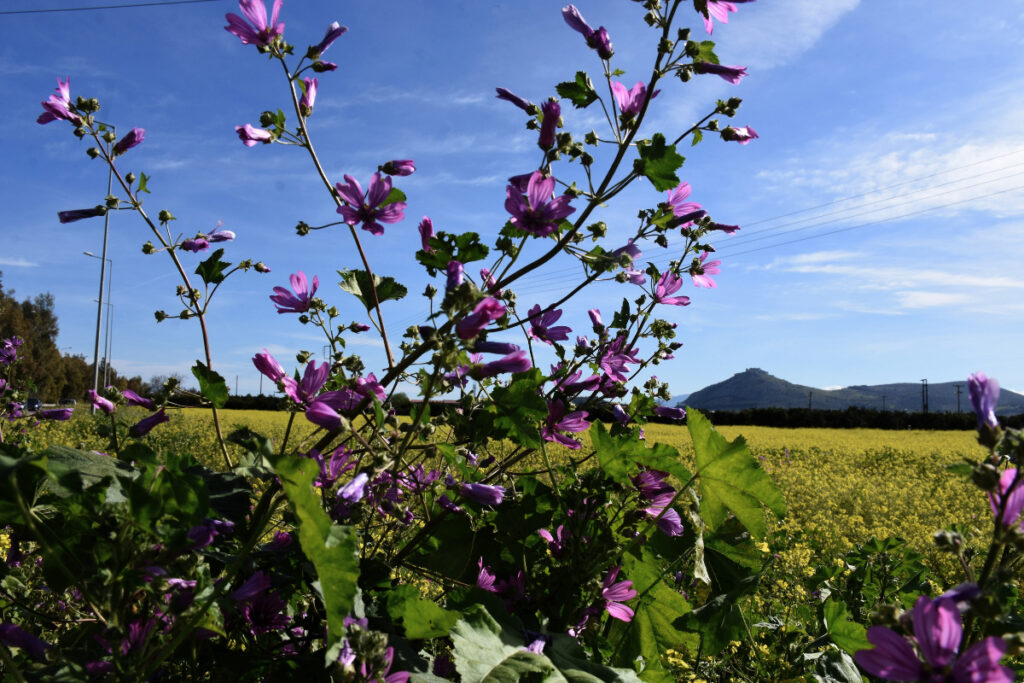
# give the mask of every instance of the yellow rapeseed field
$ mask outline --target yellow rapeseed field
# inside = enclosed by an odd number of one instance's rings
[[[816,429],[793,429],[731,426],[718,428],[729,440],[743,434],[753,452],[783,491],[790,513],[780,528],[829,551],[830,558],[812,557],[805,543],[797,540],[786,553],[786,563],[807,572],[813,564],[833,560],[838,554],[871,537],[900,536],[937,563],[940,557],[932,549],[932,533],[955,522],[987,534],[990,516],[985,498],[973,485],[946,472],[944,467],[967,459],[980,460],[986,453],[976,442],[974,432]],[[190,452],[212,467],[222,466],[213,434],[211,417],[207,410],[187,409],[170,412],[171,424],[158,426],[148,438],[155,447]],[[38,446],[53,443],[94,450],[104,450],[106,441],[93,433],[90,419],[84,414],[67,423],[49,423],[41,425],[34,439]],[[288,417],[285,412],[223,410],[220,417],[225,433],[244,425],[271,438],[276,445],[281,443]],[[674,445],[692,467],[693,454],[688,432],[683,426],[647,424],[646,441]],[[316,430],[301,414],[295,419],[290,443],[299,444]],[[556,463],[565,449],[553,446],[548,453]]]

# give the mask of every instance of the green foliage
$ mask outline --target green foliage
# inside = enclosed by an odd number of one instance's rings
[[[685,163],[685,158],[677,153],[674,145],[666,145],[666,140],[663,134],[657,132],[649,143],[637,142],[639,157],[634,163],[634,170],[648,178],[656,190],[663,191],[674,189],[680,182],[676,172]]]
[[[430,238],[431,251],[420,250],[416,254],[417,260],[425,267],[431,276],[444,271],[449,261],[456,260],[464,264],[484,259],[489,253],[488,247],[481,243],[479,234],[475,232],[467,232],[456,234],[442,231]]]
[[[224,270],[232,264],[220,260],[225,251],[222,247],[212,253],[208,258],[200,263],[195,270],[195,274],[200,275],[205,285],[220,284],[226,277]]]
[[[493,403],[489,410],[495,415],[494,426],[501,431],[498,434],[530,448],[539,448],[541,444],[540,432],[536,425],[538,421],[542,421],[547,414],[547,404],[537,390],[544,380],[540,371],[535,368],[527,372],[516,374],[516,381],[505,387],[496,387],[492,393]]]
[[[200,390],[201,395],[208,400],[215,406],[219,408],[223,407],[227,401],[228,397],[228,388],[225,380],[220,374],[207,367],[203,362],[197,360],[196,365],[192,367],[192,372],[199,382]]]
[[[731,511],[755,539],[764,539],[767,527],[762,506],[769,507],[780,519],[785,513],[785,502],[778,488],[767,474],[760,468],[741,437],[730,443],[714,429],[708,420],[696,410],[687,408],[687,424],[694,445],[701,503],[701,515],[712,531],[724,522],[727,514]]]
[[[843,602],[829,599],[823,604],[823,618],[829,634],[833,642],[848,653],[853,654],[859,650],[869,649],[873,647],[866,638],[866,629],[863,625],[849,620],[846,606]]]
[[[291,512],[295,515],[298,537],[303,551],[316,568],[327,619],[329,652],[333,651],[333,646],[339,642],[344,632],[344,619],[353,609],[359,572],[358,539],[355,529],[336,525],[323,510],[312,483],[318,472],[315,460],[293,456],[277,456],[272,458],[273,467],[287,496]]]
[[[375,274],[371,277],[365,270],[343,270],[338,272],[342,279],[339,285],[341,289],[354,295],[364,306],[368,312],[375,308],[374,287],[376,288],[376,300],[380,303],[391,300],[399,300],[406,296],[408,289],[389,276],[382,277]]]
[[[598,99],[598,95],[590,78],[584,71],[578,71],[575,76],[574,80],[561,83],[556,86],[556,90],[561,97],[570,100],[576,108],[585,108]]]
[[[434,638],[448,635],[453,625],[459,620],[461,615],[457,611],[445,610],[432,601],[421,598],[416,587],[411,585],[401,585],[390,590],[387,595],[387,610],[390,617],[403,625],[407,639],[417,639]]]

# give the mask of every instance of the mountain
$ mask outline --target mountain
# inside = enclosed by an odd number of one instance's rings
[[[690,394],[682,394],[678,395],[673,395],[670,399],[666,400],[659,400],[658,403],[659,405],[668,406],[676,406],[683,405],[687,400]]]
[[[690,394],[685,401],[685,405],[704,410],[725,410],[729,411],[768,407],[843,410],[852,406],[899,411],[917,412],[922,410],[922,383],[896,383],[870,386],[861,385],[829,390],[794,384],[773,376],[761,369],[752,368]],[[957,390],[959,386],[959,411],[970,412],[971,408],[966,381],[955,382],[929,383],[927,389],[929,412],[954,412],[958,411]],[[999,415],[1013,415],[1024,413],[1024,395],[1002,390],[996,411]]]

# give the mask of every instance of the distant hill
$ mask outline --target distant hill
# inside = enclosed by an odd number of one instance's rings
[[[676,406],[683,405],[687,400],[690,394],[682,394],[680,395],[676,395],[667,400],[659,400],[658,403],[659,405],[670,406]]]
[[[898,383],[868,386],[863,385],[827,390],[790,383],[757,368],[752,368],[690,394],[685,400],[685,404],[698,409],[735,411],[756,408],[808,408],[827,410],[844,410],[850,406],[898,411],[918,412],[922,410],[922,385],[918,383]],[[928,383],[928,407],[931,412],[957,412],[957,384],[960,388],[960,412],[971,412],[971,407],[966,380],[958,382]],[[1002,390],[996,412],[1001,415],[1014,415],[1024,413],[1024,395]]]

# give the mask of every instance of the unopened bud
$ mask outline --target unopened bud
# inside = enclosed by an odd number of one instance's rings
[[[184,296],[188,290],[187,289],[184,285],[178,285],[176,288],[176,294],[179,296]]]
[[[964,540],[963,536],[956,532],[946,530],[942,530],[933,534],[933,541],[938,549],[944,551],[954,553],[958,553],[963,546]]]
[[[334,306],[331,306],[327,311],[328,316],[332,318],[338,317],[339,313],[338,309]]]
[[[183,309],[180,313],[178,317],[182,319],[182,320],[186,320],[191,317],[192,317],[192,313],[191,311],[187,309]]]
[[[116,136],[113,131],[108,130],[101,138],[106,142],[111,143],[116,140]]]
[[[177,219],[172,215],[170,211],[164,210],[160,210],[158,214],[158,219],[161,224],[165,224],[173,220]]]
[[[89,147],[86,152],[89,157],[93,159],[99,157],[101,153],[99,149],[94,147]]]
[[[107,208],[116,209],[119,205],[119,199],[115,196],[112,195],[105,198],[105,204]]]
[[[309,316],[305,314],[301,314],[298,319],[301,324],[308,324],[310,320]]]
[[[274,112],[268,111],[263,111],[260,116],[260,123],[262,127],[268,127],[272,125],[276,122],[276,116]]]
[[[701,48],[700,44],[694,41],[687,41],[685,45],[685,54],[690,57],[696,57],[700,54]]]
[[[143,253],[148,255],[156,252],[155,246],[149,241],[147,241],[142,248]]]
[[[161,310],[154,311],[155,318],[158,323],[163,321],[169,317],[167,313]]]
[[[677,33],[677,37],[678,41],[688,41],[690,33],[690,28],[680,28]]]
[[[589,145],[596,146],[598,145],[599,140],[596,132],[593,130],[584,135],[584,142]]]
[[[262,262],[257,262],[254,266],[255,270],[260,273],[268,273],[272,270]]]
[[[309,234],[310,230],[310,226],[306,223],[304,221],[300,221],[296,226],[296,231],[299,236],[305,236]]]
[[[428,298],[432,298],[437,294],[437,289],[434,285],[428,284],[424,291],[424,296]]]
[[[135,174],[133,172],[129,172],[125,177],[126,180],[129,185],[133,184],[135,182],[136,178]]]
[[[304,364],[308,361],[312,354],[310,351],[300,350],[296,355],[296,359],[299,364]]]

